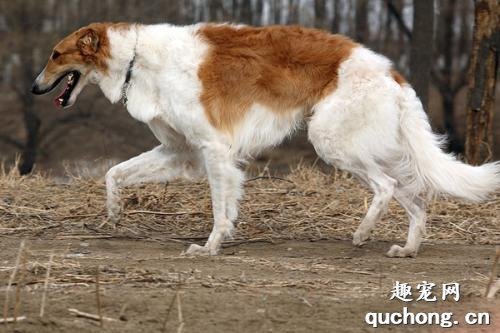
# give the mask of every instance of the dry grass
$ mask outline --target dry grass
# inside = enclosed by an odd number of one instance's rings
[[[102,179],[85,179],[74,177],[63,184],[39,175],[20,177],[15,173],[2,170],[0,176],[0,236],[10,235],[65,238],[108,238],[119,237],[167,241],[187,242],[206,238],[212,228],[210,195],[207,182],[192,183],[177,181],[164,185],[146,185],[139,188],[123,190],[124,214],[121,226],[116,229],[105,223],[105,189]],[[309,166],[299,166],[281,178],[262,176],[249,179],[245,184],[245,198],[241,204],[241,211],[235,240],[307,239],[350,238],[363,216],[371,199],[371,194],[348,175],[334,170],[325,173]],[[498,192],[493,201],[478,205],[469,205],[450,200],[438,200],[430,204],[427,233],[427,241],[438,241],[489,244],[499,243],[500,237],[500,196]],[[403,210],[393,201],[388,213],[375,231],[373,238],[381,240],[405,240],[408,226]]]
[[[105,321],[104,330],[138,321],[143,325],[144,313],[137,313],[138,304],[117,296],[152,289],[158,294],[168,290],[172,296],[146,316],[156,316],[158,324],[164,330],[182,332],[189,326],[190,301],[203,294],[205,290],[231,290],[231,299],[238,295],[257,295],[264,290],[270,293],[282,288],[292,289],[301,295],[311,295],[301,301],[309,307],[318,305],[318,296],[339,299],[386,299],[396,272],[406,272],[407,282],[418,282],[420,271],[427,271],[428,265],[439,265],[449,270],[434,272],[439,282],[458,269],[438,258],[433,261],[411,262],[411,269],[404,265],[407,261],[396,263],[381,259],[376,265],[369,265],[365,259],[341,255],[336,258],[309,257],[294,248],[292,256],[247,256],[239,252],[211,259],[183,264],[179,246],[148,244],[177,250],[147,252],[136,256],[122,255],[115,256],[105,248],[86,250],[92,238],[139,239],[152,242],[204,242],[212,227],[210,192],[206,182],[191,183],[178,181],[163,185],[148,185],[123,191],[124,214],[121,226],[114,228],[106,223],[104,183],[102,179],[71,177],[65,183],[39,175],[20,177],[15,172],[0,171],[0,241],[6,240],[5,250],[22,239],[27,240],[20,265],[15,263],[15,246],[7,255],[11,258],[0,265],[0,279],[7,281],[12,274],[17,291],[23,289],[15,303],[4,296],[3,305],[8,311],[0,320],[14,325],[16,321],[26,320],[32,322],[37,315],[73,322],[71,315],[81,318],[89,325]],[[308,166],[299,166],[286,175],[270,178],[266,172],[245,182],[245,199],[241,204],[241,212],[234,240],[226,242],[225,246],[252,241],[349,239],[366,211],[371,195],[347,174]],[[494,244],[500,240],[500,227],[498,221],[500,198],[498,193],[493,201],[480,205],[468,205],[446,200],[435,201],[429,206],[428,242]],[[404,212],[393,202],[388,214],[376,230],[374,239],[404,241],[408,227]],[[469,295],[482,296],[489,280],[488,271],[464,266],[463,274],[453,275],[466,289]],[[239,274],[211,274],[214,264],[223,271],[226,266]],[[128,302],[132,302],[131,310],[125,315]],[[10,299],[14,301],[15,291],[10,290]],[[246,276],[247,269],[254,272]]]

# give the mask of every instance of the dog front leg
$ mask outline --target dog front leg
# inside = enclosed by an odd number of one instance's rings
[[[241,190],[243,179],[243,173],[236,167],[228,146],[217,143],[211,143],[202,149],[206,171],[208,177],[211,193],[214,224],[212,231],[206,243],[203,247],[195,244],[192,244],[185,253],[189,255],[215,255],[219,252],[222,243],[226,238],[231,236],[234,228],[233,221],[237,218],[238,200],[241,196]]]
[[[161,145],[152,150],[139,155],[117,165],[111,168],[106,175],[107,206],[108,216],[109,220],[115,224],[119,222],[122,209],[121,198],[120,192],[122,187],[147,183],[161,183],[180,177],[189,179],[198,178],[203,175],[203,168],[197,157],[192,153],[188,151],[176,151]]]

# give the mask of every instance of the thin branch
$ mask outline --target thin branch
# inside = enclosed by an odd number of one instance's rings
[[[14,317],[0,318],[0,324],[9,323],[14,323],[25,320],[28,318],[25,316],[21,316],[19,317]]]
[[[8,316],[7,318],[8,311],[9,297],[10,289],[15,278],[17,273],[18,269],[23,253],[25,244],[25,240],[22,240],[19,248],[15,263],[15,267],[9,279],[8,284],[5,290],[5,296],[3,312],[3,317],[5,322],[7,322]]]
[[[294,185],[296,184],[292,181],[284,178],[272,176],[256,176],[258,177],[251,178],[246,180],[245,183],[251,182],[253,181],[262,179],[267,180],[278,180],[288,182]]]
[[[47,267],[45,280],[44,284],[44,288],[42,296],[40,312],[40,317],[42,318],[44,315],[44,313],[46,298],[47,291],[49,278],[52,264],[54,255],[54,253],[51,253],[49,259],[48,267]]]
[[[124,212],[124,215],[141,214],[164,215],[167,216],[190,215],[202,215],[206,213],[200,211],[186,212],[162,212],[158,211],[138,210],[131,210],[133,211],[128,211]]]
[[[103,319],[101,305],[100,297],[100,293],[99,286],[100,288],[99,277],[99,273],[100,269],[99,265],[96,269],[96,273],[95,280],[96,288],[95,292],[96,294],[96,298],[97,310],[101,329],[103,326]]]
[[[87,313],[73,308],[69,308],[68,311],[73,315],[77,317],[85,318],[90,319],[96,321],[100,321],[101,319],[98,315]],[[117,321],[116,319],[108,317],[102,317],[102,320],[111,321]]]
[[[398,25],[401,30],[406,37],[411,40],[412,38],[412,32],[407,26],[398,10],[391,0],[386,0],[387,6],[388,9],[390,14],[395,18]]]
[[[27,261],[24,251],[21,257],[21,270],[18,278],[17,279],[15,293],[15,301],[14,305],[13,316],[14,318],[18,318],[18,313],[20,309],[21,305],[22,288],[25,281],[26,271],[26,259]]]
[[[182,312],[181,299],[180,292],[177,292],[177,303],[178,315],[178,319],[179,325],[177,329],[177,333],[182,333],[184,325],[183,313]]]
[[[173,296],[171,301],[167,309],[167,312],[163,322],[162,331],[162,332],[166,332],[166,327],[169,316],[172,309],[175,301],[176,301],[177,297],[178,290],[174,296]]]
[[[485,293],[486,298],[487,297],[491,296],[489,294],[490,290],[494,285],[494,280],[496,279],[497,273],[497,266],[500,260],[500,246],[496,246],[495,256],[491,271],[490,277],[487,286]]]

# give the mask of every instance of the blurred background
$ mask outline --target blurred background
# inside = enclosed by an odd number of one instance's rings
[[[443,0],[427,1],[405,0],[165,0],[0,0],[0,159],[9,166],[19,157],[21,173],[28,173],[35,170],[57,175],[67,171],[83,171],[99,174],[108,166],[142,152],[156,145],[156,141],[146,126],[132,119],[121,104],[111,105],[95,87],[87,87],[73,108],[65,110],[55,109],[49,96],[32,96],[29,88],[59,39],[77,28],[96,21],[128,21],[151,23],[191,24],[197,22],[233,22],[257,25],[284,24],[299,24],[345,34],[390,58],[401,73],[410,80],[423,99],[435,130],[448,135],[450,143],[448,149],[460,154],[464,151],[467,97],[467,71],[470,59],[474,20],[474,0]],[[314,161],[315,155],[302,133],[272,153],[265,153],[257,161],[282,167],[301,160]],[[500,144],[500,118],[493,120],[493,141],[497,148]],[[499,158],[499,148],[492,152],[492,158]],[[495,106],[498,115],[498,102]]]

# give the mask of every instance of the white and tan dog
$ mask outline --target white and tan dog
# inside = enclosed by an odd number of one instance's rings
[[[214,227],[205,246],[190,245],[187,254],[217,254],[224,239],[231,235],[238,212],[238,201],[242,195],[243,174],[237,165],[239,161],[277,144],[290,135],[303,123],[307,123],[309,138],[319,156],[328,163],[350,172],[373,191],[374,198],[364,219],[354,234],[353,243],[358,246],[365,242],[393,196],[408,213],[410,224],[408,239],[404,247],[393,245],[387,255],[391,257],[416,256],[425,228],[425,201],[428,195],[443,194],[471,201],[480,201],[500,187],[500,166],[498,162],[475,167],[464,164],[440,150],[441,140],[431,130],[427,117],[415,92],[395,70],[388,59],[342,36],[300,27],[275,26],[258,28],[246,26],[203,24],[187,26],[96,23],[76,31],[57,44],[45,68],[34,82],[32,93],[41,94],[51,91],[64,77],[68,78],[66,89],[54,100],[57,106],[70,107],[87,83],[97,84],[112,104],[125,99],[128,112],[136,119],[148,124],[161,144],[152,150],[113,167],[106,175],[108,215],[114,221],[118,221],[121,213],[120,188],[147,182],[165,182],[178,177],[195,178],[208,176],[212,196]]]

